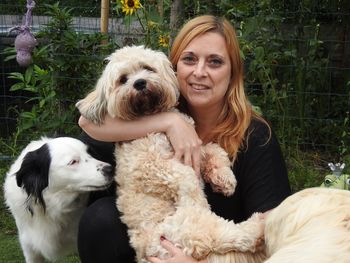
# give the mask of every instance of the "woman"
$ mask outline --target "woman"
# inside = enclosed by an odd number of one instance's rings
[[[165,132],[174,148],[176,158],[193,167],[198,175],[200,158],[199,150],[202,143],[215,142],[220,144],[228,153],[234,164],[232,168],[238,183],[234,195],[229,197],[214,193],[209,186],[205,188],[208,200],[213,211],[221,217],[238,222],[246,220],[253,212],[265,212],[274,208],[291,193],[285,165],[277,139],[265,120],[253,111],[244,91],[243,80],[243,65],[240,55],[240,51],[234,28],[226,19],[209,16],[201,16],[191,20],[182,28],[174,41],[170,55],[170,59],[176,71],[181,95],[179,108],[192,116],[196,124],[195,129],[188,125],[175,113],[161,113],[154,116],[143,117],[135,121],[124,121],[107,117],[103,125],[97,126],[80,117],[79,124],[86,133],[98,140],[114,142],[139,138],[151,132]],[[81,221],[79,235],[79,251],[82,262],[133,262],[133,250],[129,248],[125,227],[120,221],[115,204],[115,197],[98,198],[87,210]],[[162,239],[161,243],[174,256],[166,261],[152,257],[148,260],[153,263],[168,262],[196,262],[191,257],[187,257],[169,241]]]

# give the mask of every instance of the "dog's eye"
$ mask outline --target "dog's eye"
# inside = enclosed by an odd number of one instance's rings
[[[143,67],[144,69],[149,71],[152,72],[156,72],[155,69],[147,65],[144,65]]]
[[[119,80],[120,84],[125,84],[126,83],[128,79],[127,80],[127,75],[122,75]]]
[[[79,162],[80,161],[76,159],[72,159],[68,164],[69,166],[78,164]]]

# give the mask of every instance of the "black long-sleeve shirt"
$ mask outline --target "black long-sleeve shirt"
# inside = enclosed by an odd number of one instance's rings
[[[214,193],[211,189],[209,185],[206,185],[205,191],[212,210],[218,215],[227,219],[239,222],[246,220],[253,212],[264,212],[275,207],[287,197],[291,192],[286,167],[278,141],[273,131],[269,140],[269,129],[262,121],[253,120],[250,125],[246,134],[249,136],[245,144],[239,152],[233,166],[233,171],[237,180],[237,186],[234,194],[230,197],[226,197],[219,193]]]

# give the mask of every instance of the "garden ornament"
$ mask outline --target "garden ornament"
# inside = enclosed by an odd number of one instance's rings
[[[27,0],[27,10],[25,18],[25,23],[20,26],[17,26],[9,30],[11,31],[16,30],[20,32],[17,36],[15,40],[15,48],[17,53],[16,58],[17,61],[19,65],[24,67],[28,66],[31,62],[32,60],[32,56],[31,54],[33,50],[37,43],[37,41],[34,36],[30,31],[30,26],[32,19],[32,10],[35,6],[35,1],[33,0]]]
[[[350,190],[350,175],[348,174],[343,174],[342,172],[345,166],[345,163],[339,164],[341,163],[332,164],[334,163],[329,163],[328,165],[333,173],[331,174],[326,175],[324,181],[321,185],[321,187],[332,188],[348,190]]]

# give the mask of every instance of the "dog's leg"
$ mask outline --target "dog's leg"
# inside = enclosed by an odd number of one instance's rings
[[[202,147],[201,173],[204,180],[209,183],[214,191],[222,193],[227,196],[232,195],[236,186],[236,179],[230,167],[231,163],[226,152],[217,144],[210,143]]]
[[[177,160],[173,159],[171,164],[172,168],[171,174],[173,178],[172,183],[173,189],[176,191],[173,193],[176,198],[175,202],[176,207],[190,207],[195,206],[204,207],[209,210],[210,208],[203,190],[203,183],[196,175],[192,168],[181,163]]]
[[[174,243],[183,247],[185,253],[192,256],[198,260],[200,260],[212,253],[220,254],[224,254],[231,251],[244,252],[254,252],[262,249],[264,225],[260,214],[255,214],[248,220],[237,225],[232,221],[228,221],[216,215],[205,208],[196,206],[194,207],[180,207],[173,216],[166,218],[157,232],[164,235],[168,239]]]

